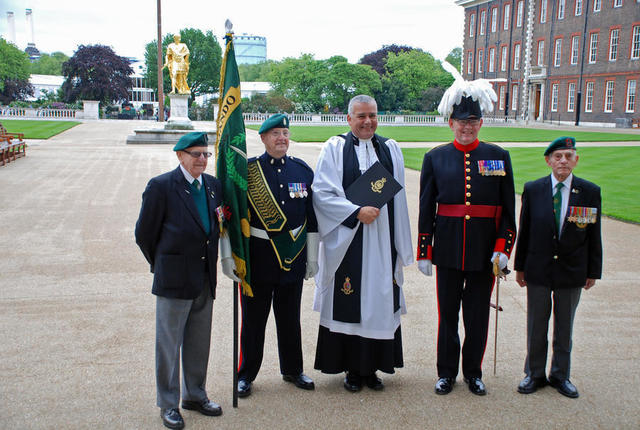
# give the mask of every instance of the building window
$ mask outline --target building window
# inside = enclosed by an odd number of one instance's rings
[[[540,23],[544,23],[546,22],[547,8],[547,0],[541,0],[540,3]]]
[[[555,43],[554,54],[554,65],[555,67],[559,67],[561,63],[562,40],[563,39],[556,39]]]
[[[627,83],[626,112],[631,113],[635,112],[636,85],[636,80],[629,80]]]
[[[566,2],[566,0],[559,0],[558,5],[558,17],[557,15],[558,20],[563,20],[564,18]]]
[[[589,59],[589,63],[592,64],[596,63],[597,57],[597,55],[598,33],[592,33],[590,36],[590,42]]]
[[[523,16],[523,12],[524,2],[520,0],[517,4],[516,22],[516,26],[518,27],[522,27]]]
[[[518,107],[518,85],[513,85],[512,88],[512,100],[511,107],[512,111],[517,111]]]
[[[493,7],[491,11],[491,32],[494,33],[496,32],[497,28],[497,8]]]
[[[613,5],[614,8],[617,8],[622,7],[623,3],[623,1],[621,0],[614,0]]]
[[[509,29],[510,21],[510,10],[511,4],[507,4],[504,6],[503,25],[503,30],[507,30]]]
[[[485,34],[486,20],[486,10],[482,10],[481,12],[480,23],[480,35],[484,35]]]
[[[472,74],[473,68],[473,52],[469,51],[468,53],[467,68],[467,74]]]
[[[611,113],[613,109],[614,89],[614,81],[606,81],[605,91],[605,95],[604,112],[609,113]]]
[[[489,68],[488,72],[495,72],[495,48],[490,48],[489,57]]]
[[[594,86],[594,82],[587,82],[586,87],[585,111],[586,112],[592,112],[593,108],[593,102]]]
[[[572,65],[576,65],[578,60],[579,40],[579,36],[574,36],[572,37],[571,56],[571,63]]]
[[[568,90],[567,108],[567,112],[574,112],[575,106],[575,83],[569,83]]]
[[[478,67],[478,72],[481,73],[482,73],[483,65],[483,50],[481,49],[479,50],[478,51],[477,59]]]
[[[507,47],[505,46],[504,45],[501,49],[501,71],[503,71],[503,72],[507,70]]]
[[[505,109],[505,87],[506,86],[502,85],[499,88],[499,110],[503,110],[502,111]]]
[[[475,29],[475,19],[476,15],[475,14],[471,14],[469,20],[469,36],[470,38],[474,37]]]
[[[553,112],[557,112],[558,106],[558,84],[554,84],[552,85],[551,106],[551,111]]]
[[[538,40],[537,59],[537,65],[540,66],[544,65],[544,40],[540,40],[539,42]]]
[[[636,26],[634,26],[632,32],[632,40],[631,59],[639,59],[640,57],[640,25]]]
[[[580,16],[582,13],[582,8],[583,4],[582,0],[576,0],[575,5],[575,16]]]
[[[513,69],[515,70],[519,70],[520,58],[521,46],[519,43],[514,45],[514,50]]]
[[[612,29],[610,35],[609,56],[609,61],[616,61],[617,57],[618,43],[619,30],[617,29]]]
[[[593,7],[593,12],[599,12],[601,9],[601,0],[594,0]]]

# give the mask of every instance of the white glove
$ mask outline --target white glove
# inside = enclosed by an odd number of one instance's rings
[[[428,276],[432,276],[432,264],[431,260],[426,259],[424,260],[418,260],[418,267],[421,272],[425,275]]]
[[[508,262],[508,258],[506,254],[499,252],[494,252],[491,258],[492,265],[496,258],[496,256],[499,256],[499,267],[501,271],[505,269],[507,266]]]
[[[307,252],[307,259],[305,276],[305,280],[312,278],[317,273],[319,269],[318,260],[319,238],[319,233],[307,233],[307,240],[306,244]]]
[[[241,282],[241,280],[235,273],[236,267],[235,262],[232,256],[230,241],[228,235],[224,234],[225,235],[220,236],[219,243],[222,270],[224,275],[230,279],[236,282]]]

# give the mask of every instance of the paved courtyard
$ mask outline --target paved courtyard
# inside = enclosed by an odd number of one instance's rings
[[[178,161],[168,145],[125,145],[125,138],[134,128],[158,126],[149,122],[100,121],[84,123],[47,141],[29,141],[27,157],[0,168],[0,351],[0,399],[3,406],[0,427],[8,429],[163,429],[155,401],[154,360],[154,298],[150,292],[152,276],[134,240],[134,226],[147,180],[176,166]],[[224,414],[213,419],[187,410],[183,414],[188,429],[413,428],[565,428],[640,429],[640,304],[639,226],[603,218],[604,278],[582,296],[575,323],[572,378],[581,395],[577,400],[566,399],[549,386],[527,397],[516,392],[525,356],[526,292],[511,279],[502,283],[497,375],[493,376],[493,311],[484,367],[488,396],[478,398],[468,391],[460,379],[449,396],[434,395],[437,315],[434,278],[423,277],[414,264],[405,270],[408,313],[403,320],[405,366],[393,375],[381,374],[386,386],[382,393],[367,389],[355,394],[343,390],[341,375],[323,375],[312,369],[319,316],[311,310],[314,282],[306,281],[302,307],[302,323],[305,372],[316,381],[316,390],[308,393],[282,381],[279,372],[273,316],[269,321],[263,366],[249,399],[239,399],[239,408],[232,408],[232,283],[219,273],[218,297],[215,302],[211,354],[207,387],[210,398],[222,404]],[[419,172],[407,170],[407,189],[415,244],[418,209]],[[292,144],[289,152],[314,166],[321,144]],[[259,155],[263,149],[256,132],[248,131],[248,155]],[[215,173],[213,159],[207,172]]]

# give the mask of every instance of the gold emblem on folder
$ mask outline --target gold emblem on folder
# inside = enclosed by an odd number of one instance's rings
[[[382,190],[386,182],[387,181],[385,177],[382,178],[374,182],[372,180],[371,185],[371,189],[373,192],[382,193]]]

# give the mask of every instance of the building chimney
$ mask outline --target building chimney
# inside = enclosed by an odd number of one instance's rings
[[[9,11],[7,13],[7,22],[8,26],[7,31],[7,41],[10,43],[14,43],[12,44],[17,45],[16,38],[14,13]]]
[[[34,29],[32,13],[32,9],[26,9],[26,14],[27,30],[29,33],[29,39],[25,51],[29,56],[32,61],[33,61],[40,57],[40,53],[38,49],[37,49],[35,45],[34,34]]]

